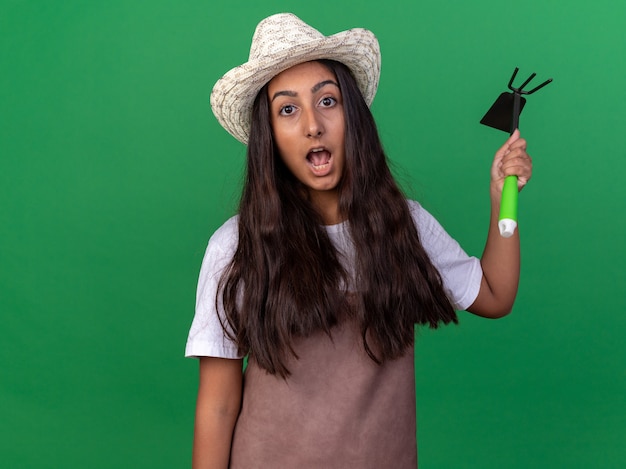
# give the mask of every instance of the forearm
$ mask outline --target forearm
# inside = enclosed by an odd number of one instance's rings
[[[192,463],[193,469],[227,469],[229,465],[231,446],[234,428],[240,411],[242,395],[242,359],[226,359],[203,357],[200,361],[200,375],[195,418]]]
[[[227,469],[229,464],[233,430],[236,422],[238,410],[234,411],[223,411],[208,409],[203,409],[200,403],[197,407],[194,429],[193,451],[192,464],[193,469]]]
[[[484,304],[482,314],[491,317],[500,317],[509,313],[513,306],[518,289],[520,273],[520,244],[519,229],[508,239],[500,235],[498,225],[500,202],[499,194],[493,194],[492,198],[490,219],[487,240],[481,260],[481,266],[483,270],[483,287],[487,289],[488,295]]]

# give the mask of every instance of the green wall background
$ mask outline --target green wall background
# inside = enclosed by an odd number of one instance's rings
[[[551,76],[555,82],[528,99],[520,125],[535,163],[534,178],[520,197],[520,224],[523,237],[523,277],[514,313],[499,321],[482,320],[463,313],[460,326],[418,333],[416,356],[420,468],[626,467],[625,233],[624,136],[626,5],[622,0],[530,0],[520,3],[491,0],[433,2],[421,1],[249,2],[233,0],[62,2],[0,0],[0,459],[6,468],[180,468],[189,466],[198,365],[181,356],[193,312],[196,276],[208,237],[235,210],[245,149],[218,126],[207,103],[211,86],[226,70],[245,61],[253,29],[262,16],[291,10],[327,34],[362,26],[376,32],[384,54],[380,90],[373,107],[386,148],[407,191],[430,209],[469,252],[479,255],[487,232],[489,167],[492,155],[507,135],[478,123],[518,65],[521,80],[536,70],[536,84]]]

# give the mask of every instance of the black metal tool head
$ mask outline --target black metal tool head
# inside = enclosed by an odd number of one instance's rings
[[[513,122],[514,118],[513,116],[514,102],[515,97],[513,93],[503,92],[497,99],[480,121],[481,124],[506,132],[510,132],[515,129]],[[517,120],[519,121],[519,116],[526,102],[526,98],[520,97],[520,106]]]
[[[522,95],[528,95],[533,93],[552,82],[551,78],[529,91],[522,89],[537,75],[533,72],[528,79],[518,88],[513,87],[513,82],[519,69],[516,67],[509,81],[508,86],[512,93],[505,92],[501,94],[480,121],[480,123],[506,132],[512,133],[515,129],[519,127],[519,116],[526,102]]]

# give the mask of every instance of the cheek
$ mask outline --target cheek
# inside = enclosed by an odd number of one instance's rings
[[[297,153],[296,148],[291,139],[287,136],[279,132],[274,135],[274,143],[275,145],[281,160],[286,167],[292,172],[294,164],[297,158]]]
[[[293,140],[293,129],[285,125],[277,125],[272,122],[272,133],[274,137],[275,142],[279,148],[284,147],[291,145],[291,141]]]
[[[283,134],[277,133],[279,134],[275,134],[274,141],[277,149],[280,155],[282,160],[287,164],[289,163],[290,157],[294,152],[294,146],[291,141],[291,139]]]

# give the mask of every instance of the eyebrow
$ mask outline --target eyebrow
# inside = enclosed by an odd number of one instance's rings
[[[311,88],[311,93],[315,93],[325,86],[329,84],[333,85],[339,88],[339,85],[333,80],[325,80],[319,83],[318,83]],[[297,97],[298,95],[295,91],[290,91],[284,90],[286,91],[279,91],[274,94],[271,101],[273,101],[280,96]]]

